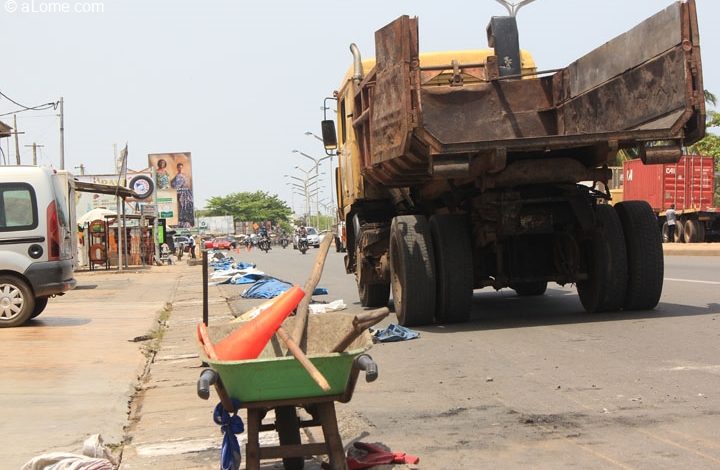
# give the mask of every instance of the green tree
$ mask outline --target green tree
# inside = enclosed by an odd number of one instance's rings
[[[292,211],[285,202],[279,199],[277,195],[261,191],[255,192],[245,192],[233,193],[226,196],[217,196],[209,198],[206,209],[209,216],[216,216],[231,215],[237,221],[262,221],[269,220],[275,224],[288,221]]]

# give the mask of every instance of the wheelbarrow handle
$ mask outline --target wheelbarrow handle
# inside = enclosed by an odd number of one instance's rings
[[[367,382],[371,382],[375,381],[378,377],[378,366],[370,356],[366,354],[360,354],[354,361],[355,367],[366,372],[365,377]]]
[[[204,369],[201,373],[198,379],[197,384],[197,394],[201,399],[208,400],[210,395],[210,386],[216,384],[219,377],[218,376],[217,372],[211,369]]]

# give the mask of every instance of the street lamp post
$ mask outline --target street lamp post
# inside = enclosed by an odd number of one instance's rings
[[[296,149],[291,152],[297,153],[304,157],[309,159],[314,162],[314,167],[316,176],[319,176],[319,165],[322,161],[327,159],[332,158],[332,155],[324,156],[326,157],[316,158],[309,155]],[[316,201],[317,225],[319,225],[319,201]],[[331,161],[330,190],[332,196],[332,163]]]
[[[317,175],[310,175],[311,170],[308,171],[296,166],[295,168],[301,171],[305,174],[305,178],[301,178],[293,175],[284,175],[285,177],[290,178],[299,182],[303,185],[292,182],[288,183],[290,186],[303,191],[302,195],[305,199],[305,206],[304,219],[311,213],[311,186],[317,185]],[[307,220],[305,220],[306,224]]]
[[[333,183],[333,162],[332,157],[337,155],[337,153],[332,151],[327,155],[330,159],[330,166],[331,170],[330,179],[330,196],[331,204],[335,204],[334,197],[335,189]],[[310,131],[306,131],[304,135],[312,137],[319,141],[323,143],[324,147],[324,142],[323,138],[314,133]]]

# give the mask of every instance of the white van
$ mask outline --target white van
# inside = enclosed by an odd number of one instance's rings
[[[76,286],[73,272],[73,256],[75,243],[69,204],[75,202],[71,184],[51,169],[32,166],[1,166],[0,171],[0,327],[11,327],[20,325],[40,314],[46,306],[50,296],[59,295]]]

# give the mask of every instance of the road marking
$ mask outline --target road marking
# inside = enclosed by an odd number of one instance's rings
[[[701,366],[679,366],[670,368],[662,369],[668,371],[709,371],[711,372],[716,371],[720,371],[720,365],[705,365]]]
[[[638,429],[637,431],[659,441],[678,448],[695,455],[706,459],[717,464],[720,464],[720,460],[712,456],[698,450],[678,443],[672,440],[658,435],[642,429]]]
[[[712,281],[694,280],[688,279],[668,278],[664,278],[665,281],[682,282],[692,283],[703,284],[716,285],[720,285],[720,282],[716,281]]]

